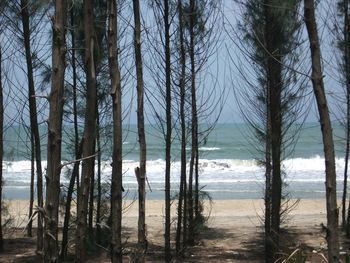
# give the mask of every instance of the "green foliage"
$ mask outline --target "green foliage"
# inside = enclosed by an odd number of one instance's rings
[[[207,228],[207,224],[209,220],[213,201],[211,196],[208,192],[201,190],[199,192],[199,199],[198,216],[194,218],[194,234],[198,236],[201,232],[201,231]],[[207,207],[206,203],[208,203]],[[205,209],[207,208],[208,210]]]
[[[242,23],[239,24],[239,28],[244,34],[244,41],[249,45],[252,52],[254,61],[259,64],[263,68],[265,68],[267,55],[266,45],[267,37],[272,37],[277,49],[271,54],[277,58],[282,60],[289,56],[299,43],[294,37],[303,22],[300,20],[298,11],[300,6],[300,0],[271,0],[269,4],[274,8],[270,8],[268,13],[266,6],[266,1],[260,0],[248,0],[245,5],[246,12],[244,14]],[[270,35],[266,36],[266,24],[274,25],[273,29],[274,33],[273,36]]]

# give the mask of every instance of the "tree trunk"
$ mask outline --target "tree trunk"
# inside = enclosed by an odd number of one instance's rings
[[[328,261],[331,263],[336,262],[340,262],[339,255],[338,217],[337,199],[336,192],[336,176],[335,163],[334,144],[333,140],[332,129],[324,86],[321,61],[321,53],[315,15],[315,11],[314,0],[304,0],[304,11],[305,21],[309,37],[312,65],[312,74],[311,78],[320,118],[321,128],[323,139],[326,174],[326,196],[327,218],[327,236],[326,236],[328,247]]]
[[[282,124],[281,94],[282,90],[282,67],[280,61],[281,59],[279,43],[275,39],[276,30],[275,28],[277,23],[275,17],[273,4],[270,0],[266,0],[264,7],[266,23],[265,30],[265,34],[266,48],[268,53],[267,56],[267,82],[269,98],[268,110],[270,123],[271,133],[270,141],[271,145],[271,158],[272,164],[271,193],[271,235],[273,243],[273,249],[275,255],[279,248],[280,224],[280,216],[282,192],[281,163]]]
[[[71,54],[72,78],[73,83],[72,87],[73,97],[73,111],[74,133],[75,155],[75,159],[77,160],[81,158],[83,141],[82,140],[79,146],[78,112],[77,111],[77,72],[76,65],[75,34],[74,30],[75,24],[75,17],[74,10],[75,9],[71,8],[70,13],[70,27],[72,28],[70,32],[71,38],[71,43],[72,47]],[[74,191],[75,180],[77,183],[76,192],[78,193],[79,170],[80,162],[74,163],[73,169],[68,188],[67,193],[64,221],[62,232],[62,237],[60,259],[63,262],[67,255],[67,252],[69,225],[71,213],[71,204]]]
[[[44,262],[58,262],[58,219],[59,201],[60,183],[61,161],[62,120],[64,100],[63,97],[64,88],[65,60],[66,49],[65,42],[65,31],[66,27],[65,23],[66,19],[66,1],[62,0],[55,3],[55,13],[53,27],[53,43],[52,66],[52,86],[49,99],[50,109],[49,113],[48,134],[47,163],[46,191],[45,214],[44,257]]]
[[[37,118],[37,108],[35,94],[35,87],[34,82],[33,67],[31,47],[31,37],[29,19],[29,13],[28,9],[29,1],[27,0],[21,0],[21,12],[23,32],[23,37],[27,67],[28,89],[29,108],[30,114],[30,119],[31,133],[33,134],[36,165],[37,177],[37,191],[38,207],[43,208],[43,181],[42,177],[41,154],[41,150],[39,128]],[[37,238],[37,251],[41,251],[43,246],[43,235],[42,214],[38,212],[37,223],[38,221]]]
[[[134,39],[135,57],[137,80],[137,112],[138,134],[140,150],[140,168],[136,174],[138,179],[139,189],[139,208],[138,231],[138,241],[141,249],[142,248],[145,252],[147,248],[147,242],[145,216],[145,205],[146,191],[145,187],[146,173],[146,142],[144,122],[144,95],[143,72],[142,54],[141,43],[141,33],[140,10],[140,5],[139,0],[133,0],[134,20],[135,25],[134,32]]]
[[[165,262],[171,262],[170,230],[171,224],[171,198],[170,194],[171,188],[170,182],[171,170],[171,147],[172,125],[172,117],[171,108],[172,104],[171,91],[171,61],[170,38],[170,21],[169,4],[169,0],[164,0],[164,24],[165,44],[164,48],[165,56],[165,73],[166,81],[165,85],[166,93],[165,91],[166,99],[165,97],[166,109],[166,129],[165,142],[166,146],[165,155],[165,236]]]
[[[121,95],[121,83],[118,56],[118,40],[117,3],[115,0],[109,0],[108,3],[108,57],[111,81],[111,92],[113,107],[113,152],[112,175],[111,200],[112,229],[111,252],[111,260],[113,263],[122,262],[122,249],[121,236],[122,214],[122,118]]]
[[[3,146],[4,118],[4,110],[3,95],[2,74],[2,50],[0,45],[0,251],[1,253],[4,249],[2,222],[2,207],[3,203],[2,196],[3,174],[2,170],[3,156]]]
[[[68,235],[69,227],[71,212],[71,204],[74,191],[74,187],[76,179],[79,175],[79,171],[80,161],[78,161],[74,163],[73,169],[68,188],[67,192],[67,196],[65,209],[64,224],[63,222],[62,237],[61,247],[60,260],[63,262],[67,255]],[[79,147],[75,157],[76,159],[77,160],[81,158],[83,141],[81,141],[80,147]]]
[[[93,223],[94,205],[94,196],[95,180],[95,176],[94,171],[91,176],[90,183],[90,190],[89,199],[89,203],[88,208],[89,206],[88,213],[88,234],[91,238],[94,234],[93,227]],[[94,152],[96,148],[96,139],[94,142]],[[96,126],[96,134],[97,136],[97,131],[98,129],[96,124]],[[98,115],[97,111],[96,109],[97,118],[99,118]]]
[[[33,221],[32,218],[33,214],[34,198],[34,191],[35,169],[35,152],[34,137],[32,131],[31,133],[31,168],[30,193],[29,208],[28,221],[29,219],[27,230],[27,235],[30,237],[32,237],[32,225]]]
[[[195,34],[194,29],[196,17],[196,0],[190,0],[190,8],[191,12],[190,21],[190,49],[191,77],[191,103],[192,125],[191,129],[192,139],[191,154],[190,167],[189,182],[188,205],[188,216],[189,220],[188,237],[188,245],[194,245],[194,227],[193,188],[193,176],[194,172],[197,179],[198,168],[197,164],[198,158],[197,159],[198,147],[198,118],[197,113],[196,90],[196,76],[195,53]]]
[[[186,134],[185,111],[185,88],[186,66],[186,52],[184,43],[183,16],[183,5],[182,0],[178,0],[179,31],[180,51],[180,62],[181,66],[180,85],[180,111],[181,133],[181,162],[180,181],[180,185],[178,205],[178,217],[176,239],[176,254],[179,255],[181,251],[181,236],[183,236],[185,241],[187,235],[186,228],[186,219],[183,206],[187,202],[187,198],[186,192],[187,188],[186,181]],[[183,248],[186,246],[184,241]],[[181,228],[183,223],[183,229]]]
[[[86,261],[86,241],[87,221],[88,205],[91,181],[94,171],[94,155],[95,151],[94,147],[96,130],[96,72],[94,58],[94,46],[95,44],[93,24],[94,19],[93,12],[93,0],[83,0],[84,31],[85,49],[84,63],[86,75],[86,89],[87,87],[86,99],[85,116],[83,137],[84,143],[82,153],[82,158],[86,158],[82,162],[82,172],[80,185],[78,195],[78,206],[76,238],[76,256],[75,260],[82,263]]]
[[[344,179],[343,197],[342,204],[342,221],[343,227],[347,226],[346,227],[348,237],[350,235],[350,231],[349,222],[346,221],[346,210],[347,188],[348,170],[349,162],[350,140],[350,63],[350,49],[349,36],[350,32],[349,19],[349,0],[343,0],[344,6],[344,41],[345,45],[344,52],[344,66],[346,85],[346,105],[347,109],[346,124],[346,147],[345,156]]]
[[[97,194],[96,215],[96,240],[99,245],[101,242],[101,201],[102,197],[101,180],[101,164],[102,166],[101,157],[101,152],[100,131],[100,122],[98,117],[97,122],[97,132],[96,136],[97,148]]]

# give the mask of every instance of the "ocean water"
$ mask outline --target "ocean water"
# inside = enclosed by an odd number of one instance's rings
[[[252,139],[250,131],[245,124],[218,124],[210,134],[205,133],[201,136],[200,159],[200,185],[202,190],[207,192],[215,199],[259,199],[263,197],[264,185],[264,171],[258,161],[262,156],[260,152],[262,144]],[[323,198],[325,194],[324,183],[325,179],[323,149],[320,127],[317,123],[308,123],[303,126],[297,136],[290,136],[290,141],[297,141],[293,148],[287,144],[285,158],[283,165],[285,186],[283,192],[293,198]],[[23,128],[11,127],[6,130],[4,137],[5,144],[3,168],[4,186],[4,198],[11,199],[29,199],[30,169],[30,141],[27,133]],[[164,175],[165,169],[164,154],[164,137],[157,127],[149,125],[146,128],[147,138],[147,171],[148,185],[147,194],[149,199],[162,199],[164,195]],[[137,190],[137,182],[133,171],[138,165],[139,151],[135,124],[124,128],[124,139],[123,146],[124,160],[123,167],[124,173],[123,184],[126,191],[126,198],[135,198]],[[336,162],[339,197],[342,190],[344,163],[344,129],[339,125],[333,125],[336,144]],[[172,168],[171,172],[172,192],[175,195],[179,187],[180,165],[180,145],[178,139],[178,134],[175,129],[173,133]],[[108,129],[101,134],[103,151],[102,160],[102,178],[104,182],[109,183],[111,174],[111,137]],[[73,160],[69,136],[70,132],[69,128],[65,133],[63,151],[63,162]],[[41,127],[43,168],[46,168],[46,127]],[[62,172],[62,187],[68,182],[71,166],[66,166]],[[206,126],[202,126],[201,130],[206,130]]]

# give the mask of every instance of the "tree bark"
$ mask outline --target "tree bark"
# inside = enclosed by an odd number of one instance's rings
[[[97,135],[96,139],[97,147],[97,194],[96,215],[96,239],[98,244],[102,243],[101,242],[101,234],[102,236],[101,229],[101,201],[102,197],[101,178],[101,167],[102,163],[101,158],[101,152],[100,131],[100,122],[98,117],[97,120]]]
[[[164,237],[165,247],[165,262],[171,262],[170,230],[171,224],[171,198],[170,194],[171,188],[170,182],[171,172],[171,147],[172,125],[172,114],[171,109],[172,105],[171,88],[171,61],[170,38],[170,21],[169,4],[169,0],[164,0],[164,25],[165,43],[164,47],[165,57],[165,75],[166,81],[165,85],[166,93],[165,91],[166,99],[165,97],[166,109],[166,129],[165,142],[166,146],[165,157],[165,233]]]
[[[32,228],[33,222],[32,218],[33,214],[34,198],[34,191],[35,169],[35,150],[33,133],[31,133],[31,167],[30,194],[29,206],[28,221],[29,219],[27,230],[27,235],[30,237],[32,237]]]
[[[145,215],[145,207],[146,191],[145,187],[146,173],[146,139],[145,135],[144,112],[144,95],[143,72],[142,52],[141,45],[141,32],[140,9],[140,4],[139,0],[133,0],[134,20],[135,27],[134,28],[134,37],[135,59],[136,66],[137,84],[137,114],[138,134],[140,150],[140,166],[137,175],[139,187],[139,208],[138,231],[138,241],[141,248],[145,251],[147,248],[147,243]]]
[[[0,45],[0,251],[1,253],[4,249],[3,235],[2,222],[2,207],[3,203],[2,196],[3,174],[2,170],[3,166],[3,142],[4,122],[4,108],[3,95],[2,74],[2,49]]]
[[[191,150],[190,169],[188,187],[189,191],[188,196],[188,219],[189,223],[188,230],[188,245],[194,245],[194,208],[193,195],[195,194],[195,199],[197,198],[196,196],[198,193],[193,193],[193,174],[195,174],[195,178],[197,178],[198,168],[197,164],[198,158],[197,159],[198,147],[198,117],[197,113],[196,90],[196,76],[195,53],[195,34],[194,30],[196,15],[196,0],[190,0],[190,45],[189,49],[190,54],[191,74],[191,118],[192,124],[191,129],[192,141]]]
[[[321,53],[315,15],[315,11],[314,0],[304,0],[304,13],[305,21],[309,37],[311,55],[312,65],[312,74],[311,79],[319,113],[324,149],[326,176],[326,196],[327,218],[327,236],[326,236],[328,247],[328,261],[331,263],[336,262],[340,262],[339,255],[338,215],[336,188],[336,180],[335,159],[332,129],[327,102],[324,86],[321,61]]]
[[[76,177],[80,176],[79,175],[79,171],[80,161],[78,161],[74,163],[73,169],[68,188],[67,193],[64,221],[62,231],[62,239],[61,246],[60,261],[64,261],[67,255],[68,236],[69,226],[71,214],[71,204],[74,191],[74,186],[76,181]],[[81,141],[80,146],[78,149],[78,151],[75,156],[76,160],[82,159],[81,158],[83,141]]]
[[[185,210],[182,205],[187,203],[187,197],[186,193],[187,189],[186,178],[186,133],[185,110],[185,88],[186,66],[186,53],[184,41],[183,22],[184,24],[183,15],[183,5],[182,0],[178,0],[179,31],[180,57],[181,70],[180,77],[180,111],[181,133],[181,160],[180,183],[180,187],[178,205],[178,217],[176,239],[176,254],[179,255],[181,250],[181,236],[183,236],[185,241],[182,248],[185,249],[186,245],[187,231],[186,222],[187,218],[186,217],[187,213],[184,213]]]
[[[265,35],[267,53],[267,74],[268,100],[269,114],[268,118],[270,121],[271,135],[270,139],[271,147],[271,159],[272,163],[271,184],[271,235],[273,243],[273,252],[275,255],[279,248],[280,224],[280,216],[282,192],[281,163],[282,126],[281,91],[282,93],[282,66],[281,62],[280,45],[276,39],[276,34],[280,33],[275,31],[277,22],[275,18],[273,2],[268,0],[264,4],[265,20],[266,18]]]
[[[73,113],[74,133],[75,155],[75,159],[77,160],[81,158],[83,141],[82,140],[79,146],[78,112],[77,109],[77,79],[76,56],[76,52],[75,47],[76,47],[74,27],[76,26],[75,19],[74,8],[71,8],[70,13],[70,27],[72,28],[70,32],[72,49],[71,52],[72,79],[73,83],[72,88],[73,98]],[[79,184],[78,186],[79,178],[80,162],[73,163],[74,164],[67,192],[67,195],[65,211],[64,222],[62,232],[62,240],[61,245],[60,260],[63,262],[67,255],[68,236],[70,218],[71,216],[71,204],[74,191],[74,186],[76,181],[76,191],[78,194]]]
[[[346,219],[346,206],[347,192],[348,170],[349,162],[350,140],[350,64],[349,66],[350,60],[350,49],[349,36],[350,32],[349,17],[349,0],[343,0],[344,8],[344,27],[343,31],[344,39],[344,43],[345,45],[343,53],[344,57],[344,67],[346,91],[346,105],[347,109],[346,122],[346,143],[344,173],[344,179],[342,207],[342,223],[344,228],[346,227],[347,236],[350,236],[350,227],[349,220]],[[349,205],[350,207],[350,202]]]
[[[112,175],[111,200],[112,229],[111,252],[111,260],[113,263],[122,262],[122,249],[121,236],[122,214],[122,118],[121,95],[121,82],[118,58],[118,36],[117,3],[115,0],[108,0],[108,57],[111,81],[111,92],[113,108],[113,152]]]
[[[38,207],[43,208],[43,180],[42,176],[41,153],[41,147],[40,140],[39,127],[37,117],[37,108],[35,94],[35,88],[33,71],[33,67],[31,47],[31,38],[28,6],[30,1],[26,0],[21,0],[21,12],[25,53],[27,69],[28,87],[28,94],[30,117],[30,124],[31,134],[33,135],[36,166],[37,176],[37,195]],[[41,251],[43,247],[43,227],[42,222],[43,218],[41,213],[39,213],[37,219],[38,224],[37,233],[37,251]]]
[[[58,219],[59,201],[60,183],[61,161],[62,122],[64,101],[63,97],[64,87],[65,63],[66,46],[65,43],[66,0],[55,1],[55,11],[53,27],[53,43],[52,66],[52,86],[49,98],[50,109],[49,114],[48,132],[47,165],[46,190],[45,215],[44,255],[44,262],[58,262]]]
[[[83,3],[84,29],[85,52],[84,59],[84,63],[86,75],[86,99],[85,116],[83,138],[84,141],[82,153],[82,158],[87,158],[82,161],[82,173],[78,196],[78,206],[76,238],[76,254],[75,260],[82,263],[86,261],[86,239],[87,221],[88,205],[91,181],[94,171],[94,162],[96,126],[96,105],[97,101],[96,94],[96,72],[94,58],[94,49],[95,43],[93,21],[94,21],[93,10],[93,0],[84,0]]]

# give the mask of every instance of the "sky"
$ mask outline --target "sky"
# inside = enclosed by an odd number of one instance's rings
[[[213,111],[212,117],[205,121],[214,121],[220,112],[219,123],[239,123],[244,121],[237,105],[235,94],[245,85],[244,77],[250,73],[240,69],[249,69],[249,62],[242,52],[241,43],[233,37],[237,32],[235,25],[241,17],[242,8],[232,1],[223,1],[223,12],[219,17],[217,25],[219,33],[216,37],[218,41],[215,48],[198,80],[198,87],[200,91],[199,103],[210,106],[213,101],[219,101],[220,107]],[[13,52],[19,52],[14,49],[14,39],[1,37],[2,49],[8,48],[3,62],[6,73],[13,80],[5,81],[4,85],[8,90],[8,100],[15,101],[6,107],[7,119],[10,123],[14,117],[28,119],[28,115],[21,109],[25,106],[22,98],[26,96],[26,84],[25,69],[20,69],[24,64],[23,58],[14,58]],[[330,38],[330,29],[325,26],[333,12],[325,12],[324,6],[318,10],[318,21],[322,45],[322,49],[324,60],[324,71],[326,88],[329,94],[330,105],[335,105],[334,99],[342,96],[338,81],[339,77],[334,46]],[[136,123],[136,101],[133,81],[127,80],[124,84],[129,87],[124,93],[125,111],[130,113],[124,120],[131,123]],[[49,25],[40,29],[41,35],[33,46],[37,53],[44,55],[46,64],[50,64],[50,40],[47,36],[50,30]],[[304,55],[303,70],[307,74],[310,67],[307,36],[305,31],[302,36],[304,40],[302,51]],[[146,103],[148,111],[148,122],[154,122],[154,111],[150,109],[155,105],[156,112],[162,112],[162,105],[157,105],[152,100]],[[309,82],[309,102],[313,104],[307,121],[318,121],[317,112],[312,97],[312,89]],[[145,69],[145,83],[152,94],[158,89],[157,84]],[[46,100],[38,98],[40,108],[37,110],[45,112],[42,122],[47,114]],[[130,44],[132,39],[132,31],[129,27],[124,45]],[[333,106],[332,110],[334,119],[341,115],[341,110]],[[150,56],[144,55],[145,68],[152,63]],[[37,95],[48,95],[49,88],[39,91]],[[144,12],[143,17],[145,22],[151,14]],[[132,54],[128,53],[125,57],[129,61]],[[142,46],[144,50],[150,47],[146,44]],[[124,18],[123,22],[127,23],[131,21]],[[128,108],[130,100],[132,108]],[[205,100],[210,97],[211,102]],[[151,27],[146,30],[156,29]],[[15,65],[8,65],[15,62]]]

